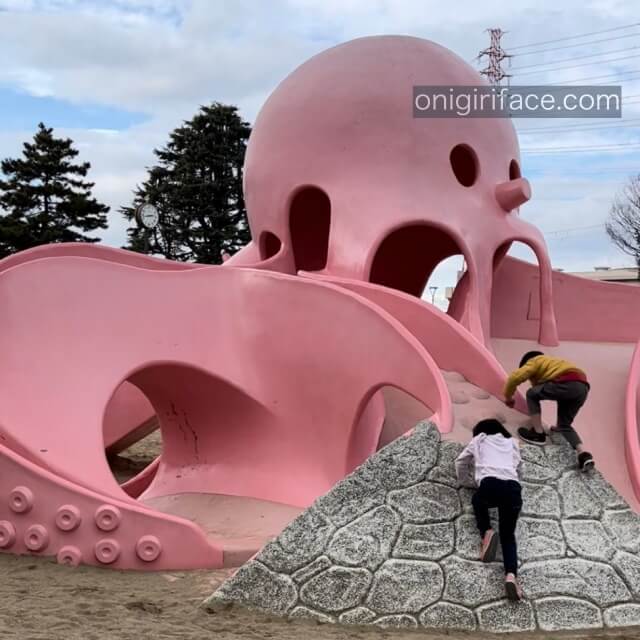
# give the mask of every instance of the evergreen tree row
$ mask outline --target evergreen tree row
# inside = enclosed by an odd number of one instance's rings
[[[156,164],[148,169],[148,178],[135,189],[131,205],[121,207],[120,212],[129,222],[127,249],[177,260],[214,264],[221,262],[223,253],[231,255],[248,242],[250,238],[242,189],[242,170],[250,126],[240,118],[236,107],[215,103],[200,109],[192,119],[173,131],[164,147],[154,150]],[[108,207],[98,202],[92,195],[93,183],[86,180],[91,163],[77,163],[78,152],[73,146],[73,140],[54,137],[53,130],[41,123],[33,139],[23,145],[22,157],[4,159],[0,165],[0,258],[41,244],[65,242],[98,242],[101,238],[91,233],[107,227]],[[158,224],[150,230],[136,221],[136,208],[145,203],[152,204],[158,212]]]

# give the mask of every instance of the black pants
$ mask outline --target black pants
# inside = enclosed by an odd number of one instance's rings
[[[590,388],[588,384],[580,381],[571,381],[567,382],[547,382],[530,388],[526,395],[529,414],[536,415],[541,413],[540,401],[550,400],[558,402],[557,417],[557,429],[574,449],[583,442],[572,426],[574,420],[579,410],[584,404],[587,398]]]
[[[499,531],[504,563],[505,573],[517,574],[517,546],[515,532],[518,517],[522,507],[521,486],[518,482],[511,480],[502,480],[492,477],[486,477],[481,482],[472,499],[472,503],[479,531],[482,537],[491,527],[489,509],[497,507],[499,516]]]

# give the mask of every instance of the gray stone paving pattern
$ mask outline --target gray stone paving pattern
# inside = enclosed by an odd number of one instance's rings
[[[474,491],[457,485],[453,463],[462,446],[441,439],[435,426],[424,421],[410,434],[388,445],[312,505],[210,597],[205,606],[214,608],[234,603],[282,616],[349,625],[375,625],[385,628],[421,628],[488,632],[555,631],[640,626],[640,519],[597,471],[586,475],[576,471],[575,453],[557,437],[544,448],[522,445],[523,509],[517,530],[521,581],[527,600],[514,604],[505,599],[501,556],[492,564],[478,562],[479,538],[469,501]]]

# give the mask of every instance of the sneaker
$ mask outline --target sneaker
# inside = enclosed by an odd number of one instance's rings
[[[579,467],[581,471],[586,472],[591,470],[595,468],[595,463],[592,454],[588,452],[584,452],[578,455],[578,459]]]
[[[480,556],[480,560],[486,563],[494,561],[497,553],[498,543],[499,541],[498,536],[494,530],[490,529],[485,534],[482,541]]]
[[[533,429],[529,429],[524,427],[518,428],[518,435],[520,439],[527,443],[541,446],[546,443],[546,434],[537,432]]]
[[[507,597],[510,601],[520,601],[524,599],[524,595],[520,587],[514,574],[510,574],[512,573],[506,575],[505,582],[505,589]]]

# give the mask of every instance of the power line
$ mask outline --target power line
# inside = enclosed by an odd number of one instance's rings
[[[632,119],[611,124],[586,124],[564,125],[540,127],[524,129],[519,129],[517,133],[534,133],[538,132],[545,133],[553,133],[561,131],[589,130],[596,129],[611,129],[631,127],[638,127],[638,125],[629,123],[640,122],[640,118],[634,118]]]
[[[577,68],[580,67],[593,65],[595,63],[593,62],[584,62],[579,64],[540,70],[526,71],[517,75],[519,76],[535,74],[539,74]],[[632,55],[626,56],[600,61],[605,64],[617,62],[640,57],[640,54],[634,54]],[[516,69],[511,70],[516,72]]]
[[[568,124],[546,125],[539,127],[527,128],[518,130],[519,133],[549,129],[558,130],[564,129],[585,128],[607,128],[627,125],[630,123],[640,122],[640,118],[633,118],[626,120],[620,120],[609,124],[599,123],[582,123]]]
[[[640,26],[640,22],[630,24],[608,29],[585,33],[572,36],[568,36],[556,39],[532,43],[511,48],[514,50],[527,48],[540,45],[556,43],[579,38],[622,30]]]
[[[601,229],[605,227],[604,222],[599,224],[580,227],[576,227],[546,231],[541,231],[545,236],[566,235],[573,233],[586,231],[590,230]]]
[[[571,178],[575,178],[599,176],[606,173],[620,174],[625,176],[634,175],[640,175],[640,166],[634,167],[605,167],[589,170],[572,171],[566,174],[566,177]],[[538,201],[545,199],[543,198],[537,198]]]
[[[633,142],[629,143],[619,143],[608,145],[588,145],[577,147],[573,147],[527,148],[522,149],[522,153],[536,154],[559,153],[590,152],[603,151],[601,152],[615,151],[621,148],[640,148],[640,142]]]
[[[613,74],[598,76],[593,76],[575,79],[568,80],[563,82],[555,83],[551,83],[550,86],[555,86],[564,85],[568,82],[582,82],[588,80],[598,80],[607,79],[614,80],[618,78],[623,75],[635,74],[640,73],[640,71],[636,70],[629,70]],[[625,80],[629,80],[628,78]]]
[[[597,126],[590,128],[577,128],[573,129],[553,128],[545,129],[545,128],[522,130],[518,131],[518,135],[528,136],[542,134],[558,135],[562,134],[583,133],[588,133],[595,130],[595,131],[623,129],[640,129],[640,125],[636,124],[624,124],[626,125],[612,126]]]
[[[526,69],[543,66],[547,66],[551,64],[555,64],[590,58],[599,57],[606,55],[640,49],[637,45],[633,47],[627,47],[620,49],[573,57],[559,60],[555,60],[552,62],[539,63],[512,68],[511,71],[519,71],[522,69]],[[602,62],[608,62],[608,60],[602,60]]]
[[[593,44],[597,44],[633,37],[638,37],[638,33],[634,33],[630,34],[627,34],[614,37],[601,39],[561,46],[520,53],[512,54],[515,57],[520,57],[561,50],[585,46]]]

